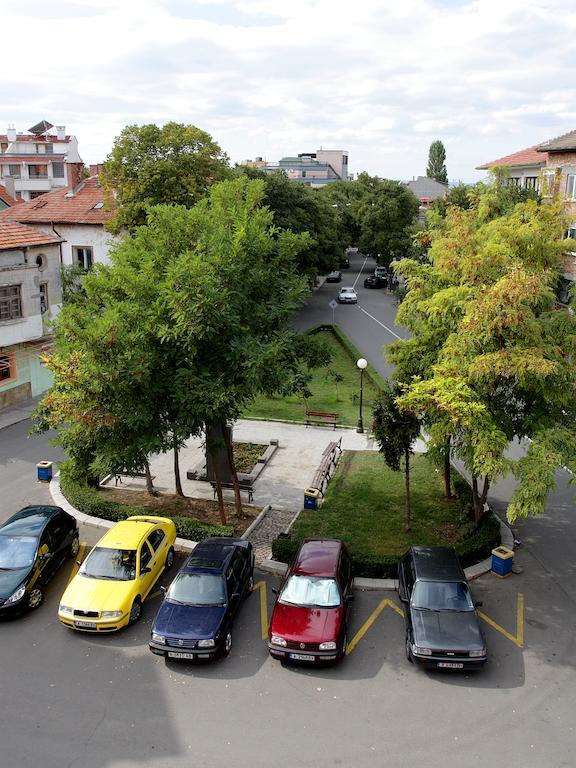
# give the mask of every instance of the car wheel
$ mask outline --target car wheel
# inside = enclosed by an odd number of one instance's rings
[[[138,596],[134,601],[131,608],[129,618],[129,625],[133,625],[140,619],[142,612],[142,605],[141,600]]]
[[[39,587],[35,587],[28,593],[28,607],[33,610],[39,607],[43,601],[44,596],[42,591]]]
[[[225,657],[229,656],[232,646],[232,633],[230,629],[227,629],[223,647],[222,655]]]
[[[411,663],[413,663],[413,658],[411,648],[410,641],[408,636],[406,636],[406,654],[407,660]]]
[[[171,569],[174,563],[174,558],[175,556],[173,548],[170,548],[167,554],[164,569],[165,567],[165,571],[167,571]]]
[[[69,547],[68,556],[73,559],[77,556],[80,548],[78,535],[76,535],[73,539]]]

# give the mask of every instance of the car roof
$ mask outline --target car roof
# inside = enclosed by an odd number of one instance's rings
[[[182,570],[188,572],[199,569],[206,570],[214,570],[222,573],[226,568],[231,557],[236,548],[240,547],[244,548],[248,548],[248,541],[234,537],[210,537],[199,542],[183,566]]]
[[[144,538],[159,524],[166,521],[162,518],[147,517],[144,516],[140,517],[133,517],[118,522],[98,541],[97,546],[111,548],[136,549]]]
[[[335,577],[342,545],[342,541],[330,539],[308,539],[303,542],[297,554],[293,569],[293,573],[297,575],[303,575],[329,577]]]
[[[23,508],[12,516],[0,529],[0,533],[4,535],[8,534],[13,535],[29,535],[36,536],[40,535],[49,521],[59,513],[64,512],[60,507],[47,505],[35,505]]]
[[[411,547],[413,558],[416,579],[431,581],[459,581],[466,580],[466,578],[455,551],[453,548],[437,546],[431,547]]]

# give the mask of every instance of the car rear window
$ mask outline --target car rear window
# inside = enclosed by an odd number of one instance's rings
[[[336,579],[307,576],[292,575],[288,580],[279,597],[279,602],[308,607],[336,607],[340,605],[341,600]]]
[[[417,581],[412,594],[411,606],[417,609],[463,611],[474,610],[474,605],[467,585],[463,582],[447,582]]]

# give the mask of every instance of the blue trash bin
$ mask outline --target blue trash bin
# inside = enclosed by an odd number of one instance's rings
[[[508,576],[512,572],[512,568],[514,557],[514,551],[503,545],[492,550],[492,559],[491,572],[502,578]]]
[[[318,500],[320,495],[320,491],[315,488],[307,488],[304,492],[304,508],[316,510],[318,506]]]
[[[53,466],[52,462],[48,461],[41,461],[37,463],[37,477],[38,481],[45,482],[50,482],[52,479],[53,472],[52,468]]]

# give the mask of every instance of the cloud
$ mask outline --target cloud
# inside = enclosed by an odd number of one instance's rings
[[[3,37],[3,60],[18,63],[16,68],[5,66],[0,74],[0,129],[14,121],[21,130],[43,118],[68,127],[78,138],[82,157],[91,163],[107,156],[115,137],[126,124],[174,120],[193,123],[210,132],[235,162],[260,154],[271,160],[324,146],[348,150],[351,168],[394,178],[409,178],[425,171],[430,142],[440,138],[445,144],[450,178],[476,179],[475,165],[576,128],[573,104],[575,7],[572,0],[367,0],[353,4],[339,0],[104,0],[3,1],[3,28],[26,29],[26,38],[16,34]],[[22,56],[24,44],[35,56]]]

